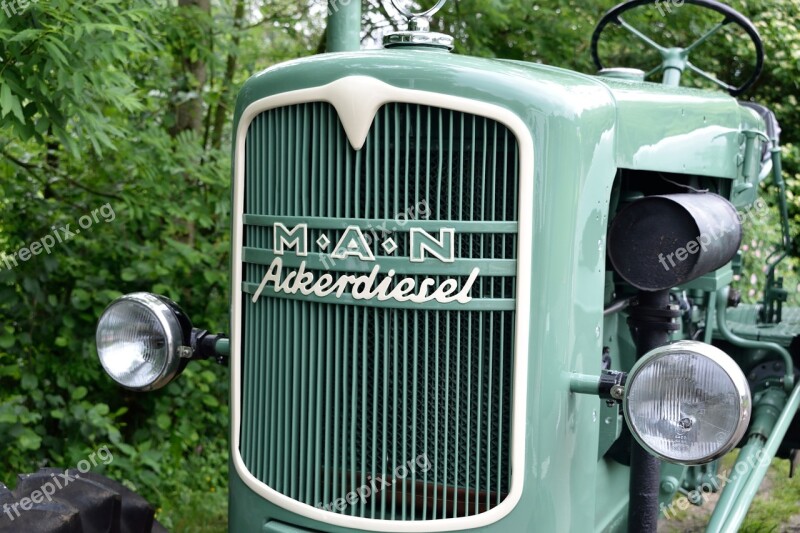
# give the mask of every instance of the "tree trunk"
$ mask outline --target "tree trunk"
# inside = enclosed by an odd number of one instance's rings
[[[195,62],[187,55],[177,59],[182,63],[182,82],[179,86],[179,90],[190,96],[176,105],[176,112],[175,125],[171,133],[175,135],[186,130],[191,130],[200,133],[202,129],[203,113],[203,101],[202,92],[207,80],[206,64],[199,57]],[[205,13],[210,14],[210,0],[178,0],[178,8],[196,8],[201,10]]]
[[[211,148],[216,149],[220,148],[227,117],[229,117],[231,93],[237,66],[237,49],[239,45],[241,37],[241,29],[246,8],[246,0],[238,0],[235,6],[234,15],[232,41],[233,48],[227,57],[224,78],[222,81],[223,85],[214,114],[213,131],[211,139]]]
[[[182,48],[177,49],[175,59],[180,68],[176,90],[188,96],[177,103],[175,111],[175,123],[170,132],[173,137],[184,131],[194,131],[200,137],[203,131],[204,107],[203,91],[207,81],[207,69],[203,58],[192,59],[187,47],[186,51]],[[210,18],[211,9],[210,0],[178,0],[178,7],[185,10],[198,9],[204,14],[199,18],[206,20]],[[188,246],[194,246],[197,232],[196,224],[192,221],[184,221],[186,235],[184,241]],[[186,27],[186,33],[199,42],[207,38],[210,32],[210,28],[194,28]],[[184,24],[189,24],[197,18],[190,11],[187,16],[178,18]],[[185,177],[188,186],[192,186],[193,178],[188,173]]]

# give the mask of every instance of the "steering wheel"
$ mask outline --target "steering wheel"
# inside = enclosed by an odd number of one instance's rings
[[[594,62],[598,69],[604,69],[598,54],[598,44],[601,35],[607,26],[612,23],[622,27],[651,47],[655,48],[662,55],[662,64],[648,72],[646,77],[663,70],[666,78],[669,70],[675,70],[679,73],[672,79],[672,83],[665,81],[670,84],[677,84],[680,78],[680,73],[686,68],[725,89],[733,96],[739,96],[756,82],[763,70],[764,58],[763,43],[753,23],[737,11],[726,5],[714,0],[683,0],[679,3],[675,0],[631,0],[618,5],[607,12],[599,22],[592,36],[591,51]],[[712,10],[723,16],[722,20],[694,42],[685,48],[672,48],[664,47],[623,20],[621,15],[630,10],[652,4],[663,14],[664,8],[678,9],[684,4],[690,4]],[[722,28],[732,23],[740,27],[748,34],[756,49],[756,64],[752,75],[738,88],[720,80],[711,74],[697,67],[689,61],[689,54]]]

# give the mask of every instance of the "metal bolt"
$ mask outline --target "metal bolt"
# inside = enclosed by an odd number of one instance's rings
[[[184,358],[188,359],[192,357],[193,353],[194,352],[192,348],[188,346],[180,346],[177,351],[180,358]]]
[[[692,423],[691,419],[687,418],[684,418],[679,421],[679,425],[684,429],[689,429],[692,427]]]
[[[686,495],[690,502],[694,505],[698,505],[698,506],[702,504],[702,499],[701,490],[696,490],[691,491]]]
[[[620,385],[615,385],[611,387],[610,391],[610,395],[613,399],[618,400],[622,400],[624,397],[624,387]]]

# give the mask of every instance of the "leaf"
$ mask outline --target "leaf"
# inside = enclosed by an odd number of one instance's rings
[[[207,406],[213,408],[215,408],[219,406],[219,402],[214,396],[210,395],[207,395],[203,396],[203,403]]]
[[[46,32],[44,30],[32,28],[28,28],[16,33],[8,42],[13,42],[30,41],[34,40]]]
[[[88,389],[83,386],[79,386],[72,391],[71,396],[72,400],[78,401],[86,397],[88,393]]]
[[[74,307],[79,310],[87,310],[90,306],[90,294],[86,290],[80,289],[73,289],[71,297],[71,302]]]
[[[131,457],[137,455],[137,450],[132,446],[123,442],[118,442],[114,444],[122,453]]]
[[[38,384],[38,378],[32,374],[27,373],[22,375],[21,385],[23,389],[28,390],[33,390],[37,388]]]
[[[42,438],[30,429],[25,427],[20,434],[17,439],[19,444],[21,448],[34,451],[39,449],[41,445]]]
[[[0,86],[0,116],[3,118],[13,111],[15,105],[20,105],[14,94],[12,94],[10,86],[3,79],[3,83]]]
[[[0,332],[0,348],[5,349],[9,349],[13,347],[16,341],[13,335],[13,329],[5,328],[1,334]]]
[[[162,413],[157,416],[156,421],[157,426],[161,429],[165,430],[169,429],[172,423],[171,419],[167,414]]]
[[[64,66],[69,65],[69,61],[64,55],[59,48],[54,42],[44,41],[43,46],[48,52],[51,56]]]

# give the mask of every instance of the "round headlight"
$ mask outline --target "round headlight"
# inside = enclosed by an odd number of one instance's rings
[[[159,389],[169,383],[182,369],[182,357],[191,356],[191,350],[188,346],[191,325],[178,306],[166,298],[147,293],[134,293],[122,297],[112,302],[99,319],[96,335],[97,349],[101,364],[110,377],[122,386],[131,390],[144,391]]]
[[[711,345],[695,341],[680,341],[651,351],[639,360],[628,375],[623,404],[626,419],[633,435],[648,452],[666,461],[690,465],[707,463],[724,455],[740,441],[748,425],[751,412],[751,398],[748,383],[739,366],[724,352]]]

